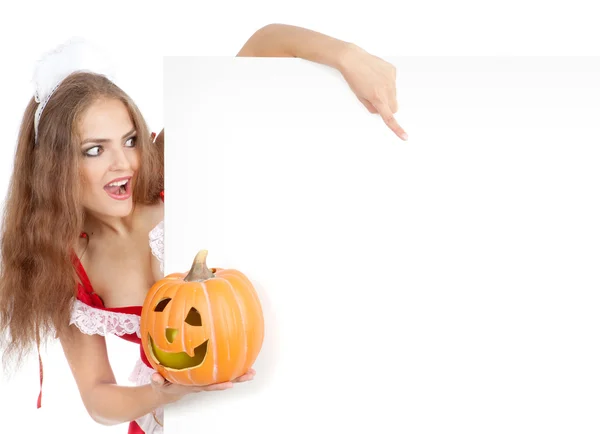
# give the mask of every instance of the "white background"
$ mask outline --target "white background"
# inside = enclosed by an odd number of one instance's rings
[[[165,124],[169,139],[178,149],[166,156],[166,272],[186,271],[198,249],[209,249],[208,266],[243,270],[256,285],[265,307],[266,337],[255,381],[222,393],[194,396],[166,410],[166,425],[178,433],[212,432],[345,432],[464,433],[599,432],[597,419],[600,352],[596,343],[600,326],[597,264],[600,259],[600,207],[596,199],[600,176],[598,78],[600,59],[389,58],[399,69],[402,112],[411,140],[402,143],[374,116],[369,116],[338,76],[320,66],[297,60],[203,58],[167,58],[165,73]]]
[[[51,2],[10,2],[1,5],[0,52],[3,58],[0,70],[0,124],[3,140],[0,150],[0,188],[3,198],[8,184],[17,131],[24,107],[32,94],[31,77],[35,60],[45,51],[75,35],[84,36],[107,47],[120,62],[120,82],[139,104],[153,130],[163,127],[161,54],[233,56],[255,30],[270,22],[283,22],[307,27],[354,42],[373,53],[383,56],[538,56],[542,55],[597,56],[599,36],[591,1],[572,1],[548,4],[540,1],[507,1],[495,7],[473,1],[369,2],[368,7],[361,3],[306,1],[295,3],[258,0],[251,2],[223,1],[204,4],[195,1],[177,2],[121,1],[84,2],[55,0]],[[428,161],[444,162],[457,145],[477,137],[477,145],[464,152],[465,158],[491,156],[472,152],[503,152],[508,143],[520,149],[528,131],[531,141],[550,145],[555,139],[561,148],[589,145],[594,132],[579,128],[583,124],[593,128],[597,115],[588,110],[552,112],[545,125],[547,137],[540,142],[541,131],[510,130],[511,122],[490,123],[483,110],[471,110],[467,117],[460,103],[466,92],[458,89],[441,99],[431,80],[415,95],[415,75],[403,75],[400,70],[400,111],[397,117],[410,136],[409,143],[397,142],[382,130],[375,117],[363,117],[364,112],[356,104],[344,106],[369,126],[369,142],[384,144],[386,151],[430,150]],[[52,346],[46,356],[45,401],[42,410],[35,410],[38,377],[35,359],[26,364],[12,382],[0,379],[0,405],[3,410],[3,431],[22,423],[31,431],[43,427],[60,427],[62,432],[118,433],[126,430],[125,426],[106,428],[92,423],[80,403],[74,383],[58,348]],[[125,378],[136,357],[136,350],[127,343],[109,339],[114,369],[120,378]],[[412,187],[406,194],[435,185],[438,178],[415,178],[407,161],[399,172]],[[448,402],[448,396],[436,396],[434,385],[421,390],[428,401]],[[471,100],[472,107],[499,107],[500,93],[494,101]],[[576,309],[596,307],[575,291],[570,302],[581,301]],[[334,93],[330,95],[319,94],[319,104],[342,104]],[[592,364],[594,354],[587,357],[568,349],[565,355]],[[313,79],[319,81],[334,77],[323,69],[316,69]],[[337,80],[330,90],[353,100]],[[327,384],[315,384],[314,394],[325,394],[332,389]],[[580,334],[579,341],[593,346],[597,336]],[[464,188],[478,186],[452,172],[455,182],[462,179]],[[410,317],[404,316],[405,339],[419,327],[406,328]],[[444,419],[428,413],[423,419],[441,423]],[[410,256],[424,266],[424,252]],[[554,104],[569,98],[552,101],[553,92],[540,92]],[[514,109],[501,114],[515,120],[517,113]],[[591,246],[597,245],[594,233],[587,233]],[[597,256],[581,253],[595,266]],[[300,120],[294,127],[306,137],[311,131],[302,132]],[[441,309],[447,299],[431,300]],[[591,197],[594,178],[585,184]],[[450,378],[442,369],[434,379]],[[582,366],[575,374],[593,373]],[[386,390],[395,395],[399,389],[390,385]],[[586,382],[593,386],[598,377],[589,377]],[[348,382],[367,381],[354,375]],[[528,210],[542,212],[534,202]],[[364,144],[353,141],[355,148],[364,149]],[[400,196],[397,203],[405,203],[408,196]],[[546,382],[543,386],[551,390],[555,383]],[[236,264],[251,256],[241,254]],[[389,376],[376,380],[386,385]],[[435,234],[448,234],[441,226]],[[308,92],[316,81],[306,82]],[[571,421],[585,423],[585,416]],[[590,409],[597,403],[588,398]],[[588,223],[596,216],[587,213]],[[423,403],[412,396],[409,402]],[[422,214],[423,219],[440,218]],[[441,241],[429,240],[439,248]],[[443,144],[433,150],[432,145],[439,142]],[[486,126],[485,134],[476,126]],[[532,101],[544,101],[530,95]],[[523,106],[513,99],[515,107]],[[211,259],[217,253],[211,248]],[[578,211],[573,201],[572,212]],[[589,153],[591,167],[595,163]]]

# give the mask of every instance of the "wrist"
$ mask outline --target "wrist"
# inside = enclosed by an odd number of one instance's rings
[[[355,61],[357,56],[365,51],[357,45],[353,43],[347,42],[343,42],[343,44],[340,48],[336,57],[335,62],[332,66],[343,74],[347,71],[352,69],[352,65]]]
[[[156,409],[164,406],[169,403],[166,394],[161,391],[159,387],[155,387],[152,385],[150,385],[151,395],[151,399],[153,410],[157,410]]]

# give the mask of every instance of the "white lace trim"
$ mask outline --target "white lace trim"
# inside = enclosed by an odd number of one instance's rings
[[[81,332],[90,335],[96,334],[104,336],[112,334],[119,336],[135,333],[140,338],[140,316],[133,314],[128,314],[108,311],[92,307],[84,303],[79,300],[75,300],[71,313],[70,324],[75,324]]]
[[[129,377],[129,381],[133,382],[136,386],[140,386],[150,384],[152,374],[156,371],[143,363],[139,358],[132,372]],[[145,434],[163,434],[163,429],[155,420],[151,412],[135,420],[136,421]],[[157,418],[164,426],[164,411],[162,407],[158,407],[155,412]]]
[[[164,272],[164,262],[163,258],[164,252],[164,221],[162,221],[150,231],[149,236],[149,242],[152,254],[156,257],[160,263],[160,268],[161,272]]]

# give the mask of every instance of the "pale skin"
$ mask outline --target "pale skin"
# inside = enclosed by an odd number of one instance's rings
[[[135,145],[135,133],[133,123],[124,105],[116,100],[104,99],[96,102],[86,111],[79,127],[80,136],[84,139],[81,145],[81,176],[83,188],[82,203],[88,217],[82,230],[90,234],[89,242],[83,238],[75,248],[96,292],[108,307],[139,306],[143,304],[147,291],[155,282],[163,277],[157,259],[152,255],[148,242],[148,233],[163,219],[164,209],[162,200],[151,206],[133,205],[131,198],[123,201],[113,199],[104,191],[104,186],[116,178],[131,176],[134,184],[140,161],[139,151]],[[395,71],[393,66],[355,46],[319,33],[293,26],[271,25],[259,30],[249,39],[237,55],[247,57],[297,57],[330,66],[339,70],[352,90],[369,111],[380,115],[388,127],[403,140],[407,139],[405,131],[399,126],[393,115],[397,110]],[[71,326],[69,339],[61,339],[62,346],[76,382],[85,407],[94,421],[106,425],[113,425],[137,419],[160,407],[177,401],[187,394],[205,391],[217,391],[231,388],[234,384],[252,380],[256,374],[253,369],[233,381],[203,387],[181,386],[167,382],[156,372],[150,385],[132,387],[117,385],[109,360],[104,336],[83,334],[75,326]]]
[[[239,52],[237,56],[262,57],[296,57],[333,67],[341,73],[358,99],[367,109],[371,113],[380,115],[385,124],[399,137],[403,140],[409,140],[406,132],[398,123],[394,116],[398,109],[396,90],[396,70],[395,66],[367,52],[354,44],[339,40],[317,32],[299,27],[280,24],[272,24],[259,29]]]

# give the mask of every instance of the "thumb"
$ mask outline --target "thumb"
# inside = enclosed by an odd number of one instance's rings
[[[152,383],[156,386],[160,386],[164,385],[165,381],[163,377],[159,374],[158,373],[154,373],[151,378]]]

